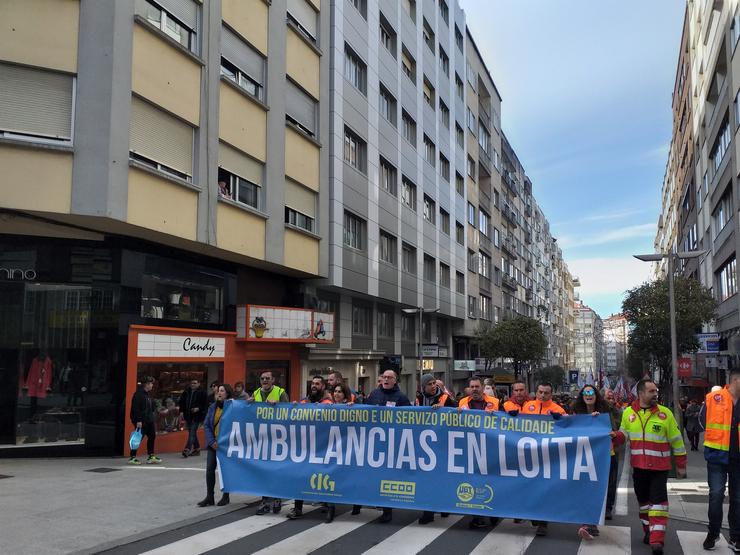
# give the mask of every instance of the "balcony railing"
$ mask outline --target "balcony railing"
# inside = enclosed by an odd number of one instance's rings
[[[506,288],[516,291],[518,287],[518,285],[515,278],[512,277],[507,274],[503,274],[502,279],[502,285]]]

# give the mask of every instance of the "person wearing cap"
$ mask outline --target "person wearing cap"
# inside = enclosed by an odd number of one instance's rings
[[[456,407],[457,403],[453,400],[449,394],[439,387],[436,380],[432,374],[424,374],[421,379],[421,390],[416,395],[415,406],[429,406],[435,409],[443,406],[452,407]]]

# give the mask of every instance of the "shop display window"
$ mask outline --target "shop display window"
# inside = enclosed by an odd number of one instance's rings
[[[158,435],[180,431],[186,429],[184,418],[179,412],[179,399],[184,390],[188,389],[191,380],[195,379],[199,380],[203,389],[208,391],[208,386],[213,380],[223,381],[223,363],[140,363],[137,368],[137,387],[145,376],[152,376],[155,380],[153,388],[150,393],[154,405],[155,415],[155,424]]]
[[[275,379],[274,384],[283,388],[290,393],[289,374],[290,362],[286,360],[282,361],[268,360],[270,361],[247,361],[246,365],[245,386],[246,390],[251,394],[260,387],[259,375],[266,370],[271,370]]]
[[[222,316],[223,296],[222,287],[205,283],[151,274],[145,274],[142,278],[142,293],[141,316],[146,318],[218,324],[222,322]]]

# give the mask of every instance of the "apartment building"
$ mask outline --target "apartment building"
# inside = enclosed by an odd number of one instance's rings
[[[600,372],[604,370],[603,327],[602,319],[595,311],[580,301],[576,301],[574,306],[575,314],[575,329],[574,333],[575,345],[575,368],[579,370],[582,377],[588,377],[592,372],[594,379],[599,379]]]
[[[604,362],[604,369],[606,374],[611,377],[616,377],[626,375],[627,368],[626,363],[627,359],[629,330],[627,321],[623,314],[614,314],[603,320],[603,337],[604,353],[605,357]]]
[[[0,212],[0,306],[5,324],[0,333],[0,411],[0,453],[7,447],[39,447],[35,454],[60,449],[121,451],[128,419],[126,403],[144,374],[156,377],[155,400],[165,413],[191,379],[242,381],[255,388],[261,369],[270,368],[296,397],[299,392],[300,343],[235,344],[233,330],[249,326],[237,318],[237,304],[293,305],[301,280],[319,276],[330,254],[322,239],[331,227],[328,210],[329,76],[329,10],[317,0],[219,0],[126,0],[106,3],[71,0],[8,0],[0,3]],[[177,422],[160,423],[174,445],[185,442]],[[145,336],[130,331],[140,325],[148,326]]]

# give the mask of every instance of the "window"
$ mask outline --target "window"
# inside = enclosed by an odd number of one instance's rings
[[[477,274],[478,270],[479,258],[477,253],[475,251],[468,249],[468,270]]]
[[[402,203],[409,208],[414,211],[416,211],[416,186],[409,179],[404,176],[402,179]]]
[[[731,218],[733,213],[732,202],[732,193],[730,188],[729,190],[725,193],[715,209],[713,216],[715,235],[715,239],[719,233],[720,233]]]
[[[477,118],[470,108],[467,108],[467,126],[468,128],[474,136],[477,134]]]
[[[456,72],[455,75],[455,81],[456,93],[458,97],[460,100],[464,100],[464,85],[462,80]]]
[[[464,132],[461,126],[456,122],[455,130],[456,140],[457,145],[461,148],[464,148]]]
[[[477,297],[468,295],[468,318],[477,318]]]
[[[480,125],[479,128],[478,140],[480,148],[486,153],[489,154],[490,152],[490,135],[486,128],[482,125]]]
[[[318,14],[312,3],[306,0],[287,0],[287,19],[289,24],[312,43],[317,44],[317,26]]]
[[[436,206],[434,201],[428,195],[424,195],[423,201],[424,201],[423,215],[424,219],[432,224],[436,223],[435,222],[435,216]]]
[[[463,53],[464,49],[463,42],[463,36],[460,30],[456,24],[455,27],[455,43],[460,52]]]
[[[404,313],[402,315],[401,330],[401,334],[402,340],[411,341],[416,341],[415,323],[416,319],[416,315],[409,315]]]
[[[450,116],[449,109],[445,103],[440,99],[439,102],[439,107],[441,118],[442,123],[445,128],[449,129],[450,125]]]
[[[449,77],[449,58],[444,50],[440,44],[439,49],[439,63],[441,71],[447,76]]]
[[[736,260],[734,254],[731,259],[722,266],[716,274],[717,282],[717,289],[720,303],[737,293]]]
[[[317,133],[317,102],[311,97],[289,80],[286,80],[286,122],[296,127],[301,131],[311,137],[316,137]]]
[[[447,4],[444,0],[439,0],[439,6],[440,16],[443,21],[447,24],[448,24],[449,18],[449,12]]]
[[[394,324],[394,314],[392,309],[378,307],[377,316],[378,321],[377,326],[378,337],[387,338],[394,338],[395,333]]]
[[[252,96],[260,100],[264,100],[265,59],[227,27],[222,27],[221,64],[221,75],[232,81]]]
[[[735,13],[731,25],[731,42],[733,51],[737,45],[738,39],[740,39],[740,13]]]
[[[401,59],[402,69],[405,75],[415,84],[416,68],[416,64],[414,59],[405,47],[402,45]]]
[[[434,32],[429,24],[425,18],[423,18],[423,25],[422,32],[424,41],[427,46],[433,54],[435,51],[435,37]]]
[[[436,282],[436,264],[434,258],[424,253],[423,264],[423,276],[425,280],[432,282]]]
[[[716,174],[720,167],[725,155],[729,149],[731,138],[729,123],[726,119],[720,130],[713,146],[710,152],[709,156],[712,166],[713,174]]]
[[[414,119],[404,110],[402,112],[402,129],[404,138],[413,146],[416,147],[416,123]]]
[[[294,226],[299,227],[313,233],[314,222],[313,218],[286,206],[285,209],[285,222]]]
[[[424,145],[424,153],[425,161],[434,167],[436,163],[436,149],[434,144],[428,136],[424,135],[423,139]]]
[[[416,276],[417,271],[416,258],[416,249],[412,246],[406,243],[402,243],[402,271]]]
[[[395,97],[380,83],[379,106],[380,112],[383,117],[394,126],[396,126],[397,103]]]
[[[194,132],[193,128],[187,124],[135,96],[132,96],[130,127],[130,154],[131,158],[158,170],[189,181],[192,175],[193,142]]]
[[[440,174],[445,181],[449,182],[450,178],[450,164],[448,159],[441,153],[439,154],[440,170]]]
[[[460,245],[464,245],[464,225],[459,222],[456,222],[456,240]]]
[[[486,320],[491,320],[491,298],[485,295],[481,294],[480,297],[480,318]]]
[[[465,278],[464,274],[460,272],[456,272],[456,292],[462,294],[466,293],[465,292]]]
[[[372,310],[371,306],[365,305],[353,300],[352,309],[352,335],[367,336],[372,336]]]
[[[474,205],[472,203],[468,202],[468,223],[473,226],[476,226],[476,209]]]
[[[390,234],[380,229],[379,242],[379,258],[381,261],[395,266],[397,263],[397,239]]]
[[[493,229],[494,233],[493,234],[493,238],[494,246],[499,247],[500,247],[500,233],[498,229],[494,227]]]
[[[429,81],[424,76],[423,83],[423,93],[424,99],[427,105],[434,111],[435,109],[435,91],[433,87]]]
[[[456,193],[461,196],[464,196],[464,180],[463,176],[456,172],[456,182],[455,180]]]
[[[734,108],[736,127],[740,126],[740,89],[738,89],[738,90],[735,97],[734,104]]]
[[[8,64],[0,63],[0,96],[2,103],[0,110],[0,136],[21,137],[34,140],[38,139],[57,142],[71,142],[73,125],[74,77],[65,74]]]
[[[473,159],[469,156],[467,159],[467,173],[469,177],[475,181],[476,179],[476,163],[474,159]]]
[[[479,274],[486,278],[490,279],[490,274],[491,258],[483,252],[479,252]]]
[[[344,214],[344,245],[355,249],[362,250],[364,249],[365,241],[365,221],[349,212],[345,211]]]
[[[362,17],[366,19],[367,17],[366,4],[366,0],[349,0],[352,5],[357,9],[362,16]]]
[[[468,60],[466,68],[466,72],[467,80],[473,89],[473,90],[477,92],[477,74]]]
[[[380,39],[381,43],[391,54],[395,59],[396,53],[397,35],[388,21],[382,13],[380,13]]]
[[[381,156],[380,161],[380,187],[388,193],[394,196],[397,196],[397,173],[396,168],[383,158]]]
[[[416,21],[416,0],[402,0],[404,10],[411,19],[412,21]]]
[[[197,52],[196,29],[198,14],[198,6],[193,0],[188,0],[177,2],[168,2],[169,11],[163,9],[159,6],[147,0],[137,0],[135,4],[135,13],[179,43],[190,51]]]
[[[345,43],[345,55],[344,74],[346,79],[365,96],[366,94],[366,65],[352,49]]]
[[[489,233],[490,217],[483,209],[479,209],[479,222],[478,229],[484,236],[489,237]]]
[[[444,263],[440,262],[440,286],[450,289],[451,283],[450,266]]]
[[[366,172],[366,143],[348,128],[345,127],[344,161],[361,172]]]
[[[450,216],[447,211],[440,207],[440,227],[442,232],[448,235],[450,234]]]

